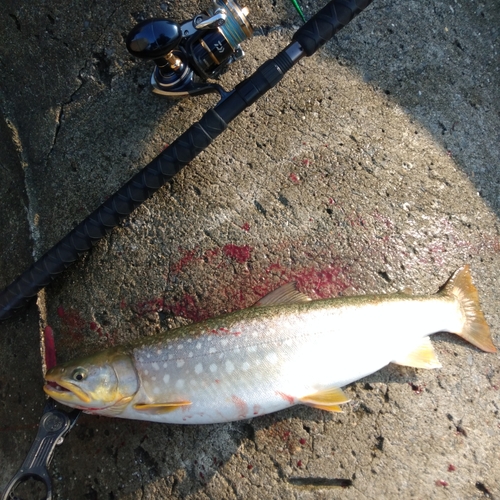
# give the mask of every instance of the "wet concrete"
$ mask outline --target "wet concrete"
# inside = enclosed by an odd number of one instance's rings
[[[165,187],[13,319],[1,324],[0,409],[0,486],[4,485],[21,463],[34,435],[44,402],[39,338],[46,325],[54,329],[59,360],[252,304],[259,297],[286,281],[296,280],[300,289],[314,297],[373,292],[392,292],[408,286],[418,293],[434,292],[459,265],[469,262],[496,345],[500,345],[500,310],[497,297],[500,263],[499,215],[500,101],[499,44],[500,9],[495,2],[414,1],[377,1],[314,57],[301,61],[278,86],[240,116],[214,144]],[[447,334],[433,338],[443,368],[433,372],[391,366],[347,388],[353,401],[342,415],[299,407],[253,420],[223,425],[183,427],[84,416],[56,453],[51,467],[56,499],[215,498],[497,498],[500,494],[500,362],[497,354],[485,354]],[[95,3],[35,0],[29,4],[5,0],[0,7],[1,32],[0,125],[1,218],[0,286],[6,285],[202,115],[217,99],[211,95],[172,103],[148,92],[151,66],[128,56],[123,37],[142,17],[169,16],[179,21],[195,15],[203,6],[192,2],[141,3],[126,0]],[[286,45],[300,22],[290,3],[246,2],[257,34],[243,45],[247,56],[220,79],[229,90]],[[303,7],[308,17],[322,5],[313,1]]]

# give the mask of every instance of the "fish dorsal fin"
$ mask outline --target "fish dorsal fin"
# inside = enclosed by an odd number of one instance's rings
[[[311,301],[313,299],[298,291],[296,287],[296,282],[290,282],[279,287],[266,295],[254,304],[254,307],[275,305],[284,304],[302,303]]]
[[[429,336],[422,339],[421,343],[406,356],[400,359],[394,360],[393,363],[400,365],[416,368],[430,369],[439,368],[442,366],[439,361],[432,345]]]
[[[190,401],[180,401],[178,402],[156,403],[145,403],[143,404],[139,403],[134,405],[133,408],[138,411],[143,412],[154,414],[159,414],[168,413],[177,409],[181,407],[188,406],[192,404]]]
[[[349,402],[350,400],[340,388],[334,387],[300,398],[299,401],[303,404],[319,409],[332,412],[341,412],[342,410],[339,405]]]

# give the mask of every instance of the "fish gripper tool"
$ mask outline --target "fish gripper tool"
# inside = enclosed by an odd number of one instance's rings
[[[0,500],[23,500],[15,495],[14,491],[18,485],[29,479],[34,479],[44,483],[46,488],[46,500],[52,500],[52,487],[48,468],[53,456],[54,451],[56,446],[61,444],[67,434],[75,424],[81,410],[74,410],[69,413],[56,408],[53,400],[49,399],[46,404],[39,425],[36,437],[22,465],[7,485],[0,498]]]

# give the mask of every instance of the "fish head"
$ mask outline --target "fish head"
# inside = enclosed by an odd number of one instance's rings
[[[130,401],[139,388],[139,380],[130,355],[125,351],[119,348],[112,348],[90,356],[76,359],[56,366],[47,371],[45,379],[44,391],[55,400],[68,406],[90,412],[98,412],[115,408],[119,408]]]

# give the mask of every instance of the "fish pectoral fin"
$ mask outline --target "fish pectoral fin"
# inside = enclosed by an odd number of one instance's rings
[[[442,366],[437,357],[429,337],[425,337],[418,346],[403,358],[391,362],[400,365],[416,368],[430,369],[439,368]]]
[[[297,290],[295,281],[283,285],[274,290],[263,297],[252,306],[254,307],[276,305],[283,304],[302,303],[311,301],[312,299]]]
[[[145,404],[138,403],[133,406],[134,409],[138,411],[148,412],[154,414],[159,414],[168,413],[177,409],[181,407],[188,406],[192,404],[190,401],[181,401],[179,402],[155,403],[143,403]]]
[[[338,405],[349,402],[350,400],[340,388],[333,387],[298,399],[303,404],[319,409],[332,412],[341,412],[342,410]]]

